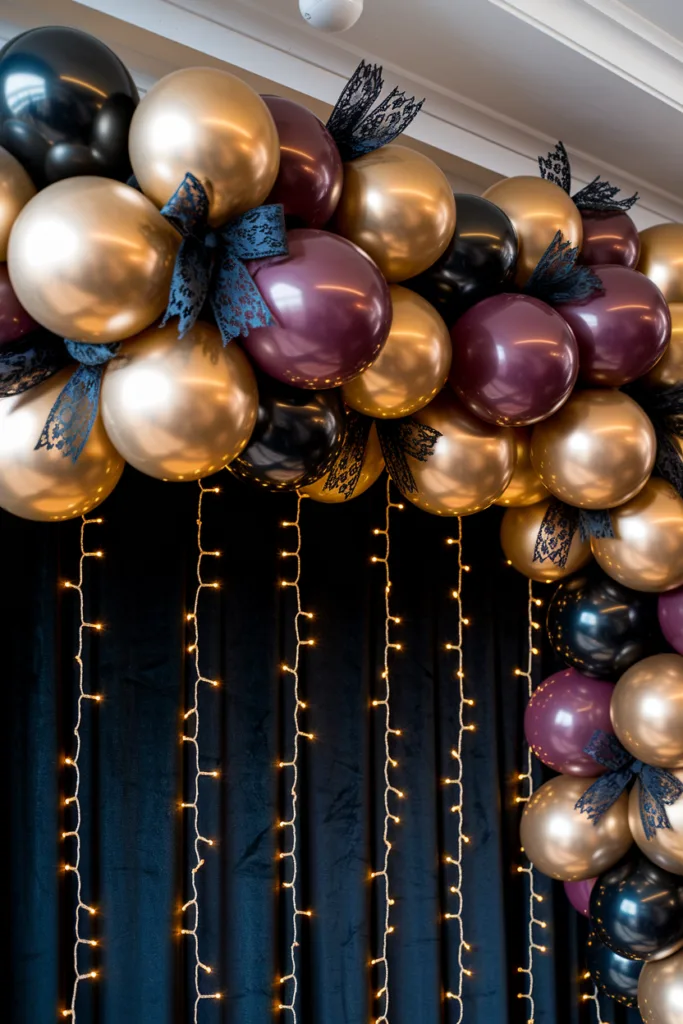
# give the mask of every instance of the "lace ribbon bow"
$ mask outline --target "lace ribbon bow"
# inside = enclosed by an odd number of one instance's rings
[[[553,497],[550,501],[539,530],[534,547],[533,562],[543,563],[549,562],[561,569],[565,568],[573,539],[578,528],[582,542],[590,537],[601,538],[614,538],[614,532],[609,513],[602,510],[585,510],[570,506]]]
[[[589,184],[571,197],[579,210],[628,212],[640,198],[637,192],[631,196],[620,200],[615,198],[620,189],[597,175]],[[541,177],[556,184],[564,190],[567,194],[571,194],[571,170],[569,157],[561,140],[545,158],[539,156],[538,161]]]
[[[250,210],[219,229],[213,230],[208,227],[209,199],[203,184],[193,175],[187,172],[183,181],[161,212],[183,236],[174,267],[169,301],[162,323],[166,324],[171,317],[178,317],[178,332],[181,338],[194,326],[208,298],[224,344],[238,336],[247,336],[251,329],[271,325],[276,322],[263,297],[242,261],[288,255],[283,207],[279,204],[267,205]]]
[[[637,776],[640,782],[640,796],[639,809],[645,836],[648,840],[654,838],[658,829],[672,829],[666,809],[683,796],[683,783],[667,770],[647,765],[631,756],[614,735],[596,729],[584,751],[598,763],[608,769],[607,773],[596,780],[576,803],[575,808],[582,813],[586,813],[595,825]]]
[[[660,390],[649,390],[638,384],[625,389],[642,407],[649,417],[655,429],[657,442],[656,469],[663,478],[673,485],[679,494],[683,497],[683,445],[679,442],[683,442],[683,382]]]
[[[541,300],[551,305],[562,303],[584,301],[604,291],[604,287],[599,277],[590,267],[577,265],[579,247],[571,247],[570,242],[564,239],[562,233],[558,230],[523,289],[524,293]]]
[[[68,357],[58,338],[44,331],[36,331],[17,342],[0,347],[0,397],[8,397],[21,394],[44,381],[64,367],[68,361]]]

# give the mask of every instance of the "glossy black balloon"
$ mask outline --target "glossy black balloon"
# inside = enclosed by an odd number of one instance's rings
[[[126,180],[131,172],[128,155],[128,129],[139,98],[136,86],[125,66],[107,46],[86,32],[66,27],[47,27],[28,30],[7,43],[0,53],[0,143],[21,162],[39,189],[64,178],[86,174]]]
[[[401,283],[428,300],[439,312],[450,329],[460,315],[476,303],[501,291],[513,279],[518,253],[518,243],[513,225],[505,213],[491,202],[478,196],[456,193],[456,230],[452,241],[445,253],[431,268],[420,275]]]
[[[628,959],[643,960],[659,959],[675,952],[683,946],[683,876],[673,874],[658,867],[641,854],[630,855],[612,869],[599,877],[592,891],[590,903],[590,914],[592,926],[601,941],[617,954]]]
[[[587,968],[592,978],[600,991],[621,1004],[630,1007],[637,1007],[637,994],[638,982],[644,962],[623,957],[613,951],[603,943],[595,933],[591,933],[587,945]]]
[[[230,470],[239,477],[261,485],[271,490],[292,490],[318,480],[327,472],[341,445],[345,427],[345,415],[342,401],[337,390],[312,391],[294,388],[263,377],[259,379],[259,408],[257,422],[248,445],[239,457],[230,464]]]
[[[557,654],[569,665],[585,675],[605,679],[616,678],[632,665],[653,652],[661,636],[658,625],[656,596],[634,591],[619,584],[597,568],[561,582],[554,592],[548,607],[547,628],[549,638]]]

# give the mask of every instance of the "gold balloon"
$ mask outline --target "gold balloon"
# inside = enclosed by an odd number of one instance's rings
[[[626,853],[633,842],[628,824],[628,796],[624,792],[596,823],[575,809],[575,804],[595,779],[560,775],[544,784],[534,792],[524,811],[521,824],[521,843],[525,853],[535,868],[554,879],[569,882],[592,878],[609,869]]]
[[[641,249],[637,270],[649,277],[660,289],[668,303],[683,302],[683,224],[666,223],[647,228],[640,232]]]
[[[561,230],[564,240],[569,241],[572,247],[581,246],[583,239],[583,225],[580,213],[573,201],[558,185],[539,177],[520,176],[501,180],[484,192],[483,196],[501,208],[510,219],[518,236],[519,250],[516,279],[518,284],[524,284],[533,272],[557,232]]]
[[[374,260],[388,281],[400,282],[418,274],[430,267],[445,251],[455,231],[456,211],[453,192],[445,175],[435,163],[424,155],[400,145],[388,145],[345,164],[344,186],[335,217],[336,231],[356,244]]]
[[[506,510],[501,523],[501,544],[506,558],[513,567],[527,577],[540,582],[550,583],[570,575],[586,565],[591,558],[590,544],[588,540],[582,541],[578,530],[574,533],[565,567],[561,568],[548,559],[544,561],[534,561],[534,552],[539,531],[550,502],[550,498],[533,505],[524,507],[511,507]]]
[[[324,486],[328,478],[329,474],[314,482],[301,488],[301,492],[317,501],[325,503],[343,503],[361,495],[373,485],[381,475],[384,468],[384,461],[376,427],[373,423],[368,436],[368,441],[359,478],[353,493],[348,499],[336,490],[325,491]]]
[[[209,221],[215,227],[246,211],[263,203],[274,185],[279,170],[280,150],[277,129],[266,104],[252,88],[235,76],[222,69],[196,67],[182,69],[165,76],[150,89],[135,111],[130,128],[129,144],[131,163],[140,187],[160,208],[169,200],[189,171],[203,183],[209,198]]]
[[[511,481],[501,497],[496,500],[495,504],[507,507],[526,507],[537,503],[548,496],[548,491],[536,473],[531,463],[530,454],[531,428],[526,427],[515,427],[516,461],[515,469]]]
[[[437,515],[454,516],[466,515],[485,509],[502,494],[510,480],[514,469],[515,451],[514,436],[510,428],[497,426],[483,422],[467,410],[449,389],[445,388],[428,406],[415,414],[414,419],[439,431],[442,436],[437,439],[432,454],[423,462],[408,456],[407,460],[418,488],[417,492],[404,494],[406,498],[423,510]]]
[[[45,521],[59,521],[74,518],[92,510],[110,494],[121,476],[124,464],[108,438],[99,413],[78,460],[74,462],[57,449],[35,448],[52,407],[73,371],[66,369],[19,395],[0,399],[0,508],[26,519]]]
[[[20,211],[32,197],[36,194],[36,190],[29,176],[20,163],[4,148],[0,147],[0,261],[6,261],[7,257],[9,238],[12,227]]]
[[[537,473],[550,492],[568,504],[587,509],[607,509],[623,504],[639,492],[652,473],[656,452],[656,441],[654,429],[647,415],[635,401],[621,391],[609,388],[574,392],[560,410],[534,427],[531,445],[531,461]]]
[[[359,412],[375,418],[396,418],[408,416],[426,406],[445,385],[451,363],[452,351],[450,336],[444,322],[433,306],[420,296],[401,286],[393,285],[390,289],[393,315],[390,333],[379,355],[370,367],[344,386],[342,390],[344,399],[349,406]]]
[[[19,301],[35,320],[56,334],[79,342],[108,343],[122,340],[152,324],[166,308],[176,252],[181,238],[146,197],[124,184],[105,178],[83,176],[62,180],[41,191],[23,208],[11,232],[8,261],[9,276]]]
[[[639,591],[661,592],[673,589],[683,584],[683,502],[671,485],[660,478],[651,478],[635,498],[610,513],[615,538],[591,539],[591,545],[596,561],[609,576],[626,586]]]
[[[645,963],[641,972],[638,985],[638,1008],[644,1024],[680,1024],[683,1019],[683,950],[662,960],[650,961]]]
[[[146,474],[167,481],[195,480],[222,469],[244,449],[255,424],[258,408],[258,396],[255,376],[243,352],[234,342],[224,347],[218,328],[199,321],[182,339],[178,337],[176,326],[152,327],[123,345],[118,356],[108,364],[103,378],[101,402],[103,421],[112,442],[127,462]]]
[[[667,807],[667,815],[671,828],[656,829],[653,839],[646,838],[640,811],[640,783],[637,779],[629,798],[629,825],[635,842],[648,859],[663,869],[673,873],[683,875],[683,796]],[[678,780],[683,783],[683,769],[669,769]]]
[[[610,712],[613,728],[622,745],[636,758],[649,765],[664,768],[683,768],[683,657],[672,652],[648,657],[635,664],[622,675],[615,687],[611,700]]]
[[[643,382],[652,389],[666,388],[683,382],[683,303],[672,303],[669,308],[671,316],[672,326],[671,337],[667,349],[651,371],[643,378]]]

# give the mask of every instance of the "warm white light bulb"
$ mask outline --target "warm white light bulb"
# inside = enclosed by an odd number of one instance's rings
[[[342,32],[351,28],[359,19],[363,11],[364,0],[299,0],[299,7],[302,17],[313,27],[322,31],[331,32]]]

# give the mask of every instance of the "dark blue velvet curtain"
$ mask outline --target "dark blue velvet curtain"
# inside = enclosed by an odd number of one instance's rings
[[[178,936],[191,851],[183,839],[181,801],[189,779],[179,740],[191,679],[186,614],[194,592],[197,487],[156,483],[129,470],[88,537],[107,557],[87,563],[91,612],[106,628],[87,642],[90,685],[106,698],[85,708],[82,787],[84,897],[100,910],[91,923],[101,946],[81,953],[82,969],[99,969],[100,979],[82,984],[78,1005],[79,1024],[178,1024],[191,1021],[190,943]],[[278,886],[278,853],[285,781],[275,765],[291,741],[290,681],[279,668],[292,654],[292,592],[277,585],[292,567],[278,555],[293,539],[279,524],[293,515],[296,498],[253,490],[222,473],[222,494],[205,498],[206,545],[225,552],[216,568],[224,587],[202,597],[202,660],[205,673],[222,679],[220,690],[203,690],[202,733],[203,769],[221,768],[221,779],[202,781],[203,831],[217,839],[201,874],[203,959],[215,967],[206,989],[220,988],[225,999],[200,1005],[201,1024],[265,1024],[275,1019],[288,940],[287,902]],[[303,748],[300,804],[300,905],[314,914],[301,922],[299,1024],[366,1024],[377,1016],[369,960],[376,954],[378,929],[377,885],[368,880],[381,855],[383,767],[382,716],[369,707],[379,688],[383,639],[382,569],[369,563],[378,541],[370,532],[384,520],[382,485],[344,507],[303,503],[303,591],[318,646],[303,651],[302,690],[310,705],[304,725],[317,737]],[[33,524],[2,514],[1,660],[4,695],[5,848],[11,858],[3,919],[3,1019],[10,1024],[46,1024],[68,1003],[72,974],[74,879],[59,869],[70,849],[59,839],[68,813],[60,804],[71,777],[61,760],[70,753],[76,689],[74,657],[78,619],[76,596],[58,585],[77,574],[79,523]],[[405,647],[393,660],[393,718],[404,734],[395,742],[396,784],[407,793],[391,859],[395,933],[390,938],[392,1024],[448,1024],[456,1018],[443,992],[455,985],[456,925],[442,917],[453,905],[444,853],[455,848],[449,792],[440,781],[452,771],[450,752],[457,724],[453,657],[443,646],[455,636],[455,549],[444,544],[454,525],[406,506],[392,522],[393,600]],[[465,924],[472,978],[464,980],[467,1024],[522,1024],[528,1016],[517,971],[526,956],[525,877],[515,872],[520,859],[515,775],[522,763],[521,722],[526,693],[512,670],[524,660],[527,582],[503,565],[497,538],[499,509],[464,520],[465,556],[472,569],[465,581],[467,689],[478,702],[471,714],[478,731],[465,737],[466,831],[473,839],[465,854]],[[593,1005],[579,1006],[585,926],[566,901],[561,887],[541,880],[548,952],[536,960],[536,1024],[586,1024],[595,1020]],[[630,1019],[604,999],[604,1022]],[[546,656],[538,676],[555,668]]]

